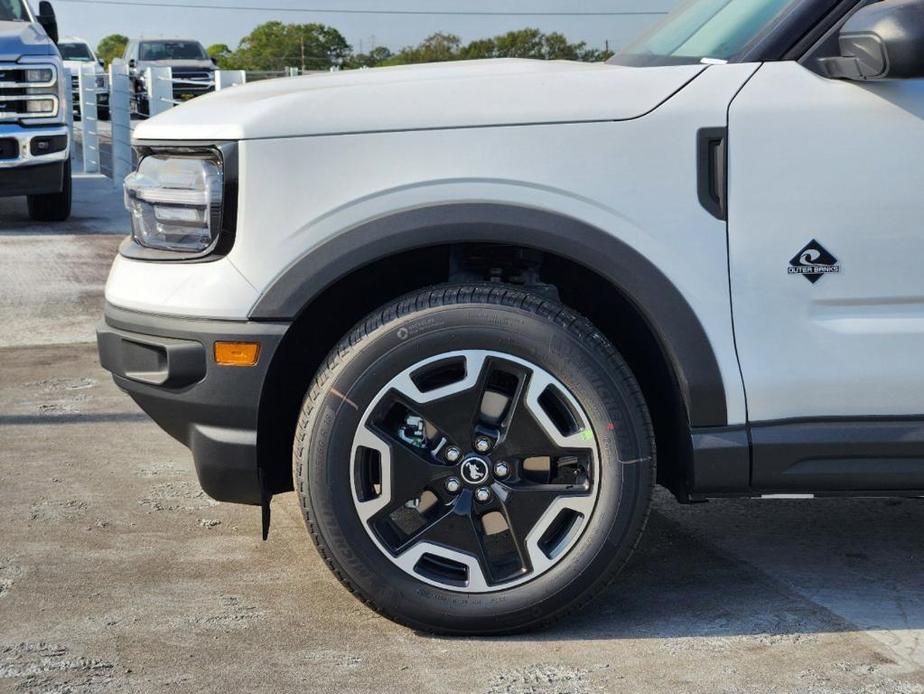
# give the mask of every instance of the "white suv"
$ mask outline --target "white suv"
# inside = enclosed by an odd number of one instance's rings
[[[924,0],[691,0],[607,64],[505,60],[390,68],[264,82],[203,97],[137,127],[139,167],[125,184],[134,227],[112,269],[99,342],[102,363],[146,412],[191,450],[203,488],[216,499],[262,506],[267,529],[271,496],[296,490],[313,539],[336,576],[373,609],[414,628],[458,634],[510,632],[547,623],[587,602],[611,581],[640,539],[655,482],[667,486],[682,503],[720,497],[924,495],[924,232]]]

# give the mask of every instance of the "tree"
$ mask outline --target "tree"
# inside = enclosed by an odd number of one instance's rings
[[[594,49],[589,49],[584,42],[570,43],[564,35],[556,32],[546,34],[535,28],[527,28],[488,38],[475,40],[463,46],[458,36],[439,33],[430,36],[417,46],[405,48],[388,60],[386,64],[398,64],[496,58],[521,58],[547,60],[576,60],[592,62],[607,59],[610,54]]]
[[[213,44],[207,48],[207,54],[221,67],[225,67],[226,62],[232,54],[232,51],[228,45],[224,44]]]
[[[129,40],[126,36],[119,34],[112,34],[103,38],[98,45],[96,53],[98,58],[104,61],[107,67],[114,59],[123,57],[125,49]]]
[[[393,54],[391,50],[383,46],[379,46],[372,49],[367,53],[354,54],[346,63],[346,67],[354,69],[357,68],[368,68],[377,67],[386,63],[393,58]]]
[[[520,58],[545,59],[545,36],[537,29],[527,28],[471,43],[466,49],[465,53],[471,53],[472,58]]]
[[[458,36],[451,34],[437,33],[427,37],[420,45],[413,47],[406,47],[385,63],[389,65],[452,61],[462,59],[462,45],[461,40]]]
[[[321,24],[287,24],[277,21],[271,21],[260,25],[242,40],[237,50],[227,56],[226,63],[240,69],[260,71],[274,71],[297,66],[303,70],[325,70],[343,65],[352,53],[351,47],[337,29]]]

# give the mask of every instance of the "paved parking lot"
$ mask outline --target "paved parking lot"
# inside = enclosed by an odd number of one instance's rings
[[[908,500],[722,502],[683,507],[659,493],[648,532],[623,578],[587,612],[548,631],[514,638],[450,639],[416,634],[371,614],[338,585],[312,549],[292,495],[276,499],[270,541],[260,540],[257,510],[213,503],[198,489],[187,450],[159,431],[99,368],[91,341],[108,264],[119,243],[118,196],[91,179],[79,180],[75,223],[64,227],[35,229],[24,222],[19,203],[0,202],[0,581],[0,691],[130,692],[169,688],[176,691],[559,692],[924,692],[924,502]]]

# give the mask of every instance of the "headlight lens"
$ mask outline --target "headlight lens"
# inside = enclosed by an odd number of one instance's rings
[[[25,102],[26,106],[26,112],[30,115],[54,115],[56,111],[56,103],[54,99],[33,99]]]
[[[36,122],[46,121],[58,115],[60,102],[63,95],[58,79],[59,69],[52,65],[44,64],[29,64],[37,62],[35,57],[24,57],[15,69],[11,70],[12,80],[19,85],[19,94],[23,97],[20,103],[12,103],[12,109],[20,114],[20,118]],[[38,60],[47,61],[47,57],[39,57]]]
[[[220,229],[223,197],[223,173],[220,161],[213,155],[189,156],[151,155],[142,159],[136,172],[127,177],[125,183],[125,203],[131,213],[134,241],[147,248],[190,253],[203,253],[216,243]]]
[[[107,89],[107,78],[104,74],[100,74],[96,76],[96,85],[97,89]]]
[[[25,70],[25,81],[29,83],[50,83],[54,78],[54,74],[53,70],[46,68],[39,68],[35,69],[29,69]]]

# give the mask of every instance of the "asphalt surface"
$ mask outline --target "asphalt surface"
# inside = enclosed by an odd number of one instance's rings
[[[103,282],[120,237],[93,231],[125,231],[106,216],[93,228],[100,204],[118,208],[118,193],[91,192],[100,182],[80,181],[76,224],[48,229],[23,226],[16,203],[0,202],[0,575],[0,691],[108,692],[185,691],[194,692],[287,691],[555,693],[613,692],[812,692],[924,693],[924,503],[915,500],[729,501],[683,507],[661,492],[639,550],[617,584],[584,613],[544,632],[512,638],[437,639],[394,625],[364,608],[339,585],[312,549],[293,495],[276,498],[270,541],[260,542],[258,510],[209,501],[196,484],[189,453],[149,421],[98,366],[91,339],[101,309]]]

